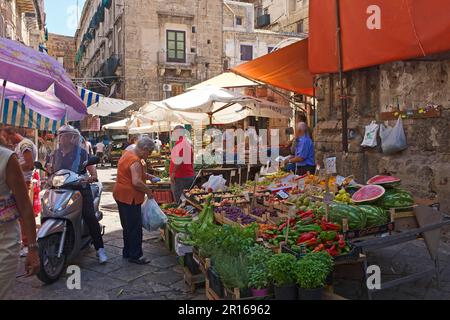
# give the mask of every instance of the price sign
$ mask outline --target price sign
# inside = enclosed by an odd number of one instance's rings
[[[305,179],[299,179],[298,182],[298,189],[303,192],[305,189]]]
[[[339,176],[339,174],[336,178],[336,185],[341,186],[345,180],[345,177]]]
[[[336,165],[336,157],[325,158],[325,166],[327,174],[333,174],[337,172]]]
[[[277,194],[277,196],[281,198],[281,199],[285,199],[289,198],[289,195],[285,192],[282,190],[280,190]]]
[[[327,192],[326,194],[325,192],[324,199],[324,203],[328,205],[331,204],[332,200],[333,202],[334,196],[332,193]]]

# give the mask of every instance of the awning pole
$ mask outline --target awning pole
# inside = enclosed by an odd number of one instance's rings
[[[340,101],[342,113],[342,145],[344,153],[348,153],[347,118],[347,101],[344,94],[343,75],[344,77],[343,68],[342,45],[342,37],[340,15],[340,0],[336,0],[336,7],[337,29],[338,55],[339,82],[340,90]]]

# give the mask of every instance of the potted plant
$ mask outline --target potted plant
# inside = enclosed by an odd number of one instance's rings
[[[246,297],[250,296],[249,289],[248,261],[244,254],[234,255],[230,255],[222,253],[214,254],[213,263],[214,269],[216,270],[224,286],[231,291],[238,289],[240,290],[240,297]]]
[[[333,260],[329,254],[325,252],[318,252],[314,253],[310,253],[306,255],[296,263],[295,270],[295,277],[298,287],[298,295],[300,300],[321,300],[324,287],[328,276],[332,270]]]
[[[270,287],[272,280],[269,271],[268,266],[268,262],[269,258],[273,255],[272,251],[260,245],[256,245],[249,249],[248,257],[249,265],[248,269],[249,277],[249,286],[254,297],[265,297],[269,295],[270,291]]]
[[[298,292],[297,288],[295,284],[294,274],[296,259],[293,255],[285,253],[280,253],[278,254],[272,255],[268,261],[268,267],[269,273],[274,282],[274,288],[275,298],[278,300],[293,300],[297,299]]]

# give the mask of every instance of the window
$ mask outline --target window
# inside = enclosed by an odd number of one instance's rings
[[[268,7],[264,8],[264,15],[268,15],[269,14]]]
[[[242,17],[238,16],[236,18],[236,25],[241,26],[242,24]]]
[[[183,63],[186,62],[186,57],[185,50],[186,52],[185,31],[179,31],[167,30],[167,62],[179,62]]]
[[[249,45],[241,45],[240,49],[241,53],[241,61],[249,61],[253,59],[253,46]]]
[[[269,45],[268,49],[268,53],[271,53],[273,51],[274,47],[270,47]]]
[[[304,31],[304,20],[299,20],[301,21],[297,22],[297,33],[303,33]]]

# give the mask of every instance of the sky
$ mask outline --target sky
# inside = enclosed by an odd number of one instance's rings
[[[46,21],[48,30],[51,33],[61,34],[63,35],[74,36],[77,28],[77,1],[78,3],[78,10],[79,12],[78,17],[80,17],[81,13],[85,0],[45,0]]]

